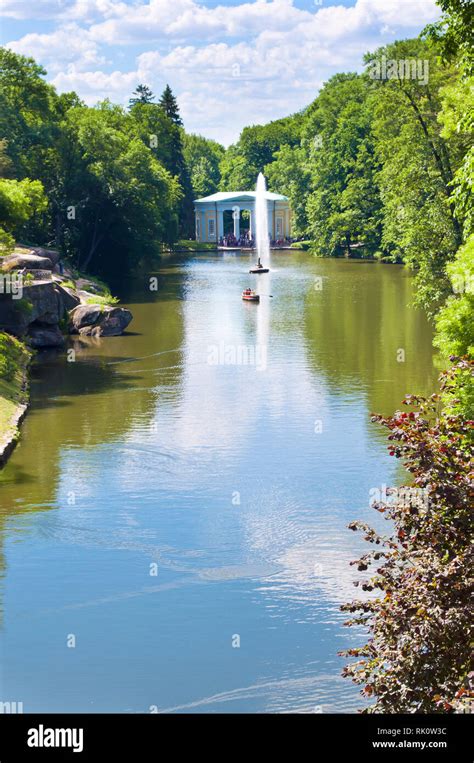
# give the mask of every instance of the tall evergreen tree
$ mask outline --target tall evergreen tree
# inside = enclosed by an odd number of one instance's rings
[[[178,104],[176,99],[169,85],[167,84],[163,92],[159,102],[160,105],[163,109],[168,117],[178,126],[182,126],[183,122],[180,116]]]
[[[179,207],[179,230],[180,236],[187,238],[193,235],[194,225],[193,216],[193,193],[189,171],[184,158],[182,119],[180,115],[177,101],[169,85],[167,84],[159,101],[159,105],[176,130],[172,135],[168,161],[164,164],[178,179],[182,189],[182,195]]]

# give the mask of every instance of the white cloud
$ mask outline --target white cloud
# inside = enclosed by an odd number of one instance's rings
[[[70,66],[67,71],[56,75],[51,82],[62,92],[74,90],[79,93],[85,102],[91,105],[107,97],[113,100],[119,101],[123,100],[124,94],[131,94],[139,80],[136,72],[125,72],[117,71],[106,73],[100,70],[83,72],[78,71]]]
[[[98,45],[90,36],[86,30],[82,29],[75,24],[67,24],[53,32],[44,34],[32,33],[27,34],[19,40],[10,42],[5,45],[16,53],[32,56],[47,66],[50,73],[63,70],[65,65],[72,64],[75,70],[86,70],[92,66],[106,64],[106,59],[98,53]]]
[[[2,0],[0,8],[0,16],[16,19],[29,19],[52,18],[59,15],[71,4],[72,0],[37,0],[34,7],[30,3],[23,0]]]
[[[358,0],[350,7],[339,5],[315,6],[313,11],[298,9],[291,0],[247,0],[239,5],[209,7],[195,0],[135,0],[131,3],[108,0],[59,0],[63,10],[52,32],[41,34],[31,33],[8,44],[12,49],[34,56],[49,69],[59,90],[75,90],[89,103],[107,97],[126,103],[136,85],[142,81],[159,93],[168,82],[177,96],[187,128],[227,142],[235,139],[244,124],[261,123],[301,109],[313,99],[322,83],[337,71],[360,70],[363,53],[393,39],[417,34],[425,24],[440,16],[435,0]],[[3,0],[10,15],[25,6],[17,0]],[[43,6],[51,11],[54,0],[44,0]],[[108,71],[110,61],[115,71]]]
[[[125,14],[131,8],[126,3],[109,0],[37,0],[33,3],[26,0],[2,0],[0,8],[0,16],[19,20],[28,19],[75,19],[90,20],[117,14]]]

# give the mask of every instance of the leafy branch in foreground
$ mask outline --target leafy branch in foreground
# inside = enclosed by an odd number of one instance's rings
[[[376,566],[370,579],[356,582],[370,597],[344,604],[341,610],[355,614],[346,624],[366,626],[370,635],[366,645],[340,653],[360,659],[344,668],[343,675],[362,685],[362,695],[376,701],[363,712],[380,713],[436,713],[465,712],[474,696],[470,663],[473,643],[472,596],[474,585],[472,541],[473,469],[472,423],[455,403],[473,389],[474,362],[463,358],[441,376],[441,393],[428,398],[407,395],[404,404],[414,408],[409,412],[397,412],[391,417],[373,416],[373,420],[389,428],[390,454],[402,459],[413,480],[410,487],[392,489],[390,499],[373,505],[390,523],[390,535],[384,536],[361,522],[352,522],[348,528],[363,531],[365,539],[376,547],[354,563],[360,572]]]

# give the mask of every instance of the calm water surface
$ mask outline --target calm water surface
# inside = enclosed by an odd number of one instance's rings
[[[228,712],[353,711],[362,705],[357,688],[339,676],[343,662],[336,651],[361,641],[363,634],[344,628],[339,605],[357,593],[352,584],[357,573],[349,565],[361,548],[358,536],[345,528],[355,517],[378,523],[379,517],[369,506],[369,490],[403,477],[386,451],[385,432],[369,421],[370,411],[393,412],[406,392],[432,392],[435,382],[430,329],[422,313],[408,307],[412,297],[409,277],[401,268],[368,263],[313,259],[305,254],[272,253],[272,273],[259,277],[260,305],[242,303],[239,292],[251,283],[248,255],[231,252],[169,259],[159,271],[159,292],[148,291],[148,276],[117,287],[135,316],[128,335],[103,340],[75,339],[76,363],[55,354],[43,354],[33,369],[32,407],[18,448],[0,477],[0,572],[1,700],[23,702],[25,711],[148,712],[151,705],[166,711]],[[239,350],[256,364],[231,364]],[[405,363],[396,362],[399,348],[406,352]]]

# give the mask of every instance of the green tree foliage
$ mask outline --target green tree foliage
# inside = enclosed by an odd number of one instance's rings
[[[307,147],[283,145],[280,150],[274,153],[274,160],[263,168],[269,190],[288,196],[292,212],[292,230],[294,236],[302,236],[306,234],[308,226],[307,211],[307,201],[311,188],[311,175],[307,166]]]
[[[7,149],[8,143],[6,139],[0,139],[0,178],[7,178],[12,176],[13,172],[13,162],[7,154]]]
[[[474,75],[474,6],[471,0],[437,0],[437,4],[441,7],[443,14],[441,19],[438,23],[428,26],[425,31],[440,44],[445,59],[450,60],[457,59],[466,76]]]
[[[454,174],[461,162],[466,149],[464,135],[453,135],[449,141],[443,136],[437,116],[441,109],[441,89],[454,81],[456,74],[453,67],[445,67],[439,61],[436,49],[429,43],[417,39],[394,43],[366,58],[371,68],[377,59],[426,62],[424,77],[398,77],[374,82],[371,100],[373,111],[372,131],[375,137],[376,151],[381,167],[378,178],[383,206],[382,248],[393,258],[402,259],[416,271],[417,301],[428,309],[436,308],[446,296],[449,287],[445,272],[446,262],[453,258],[462,241],[462,226],[456,214],[452,193]]]
[[[133,94],[131,99],[129,100],[129,104],[131,107],[136,104],[146,104],[151,103],[154,99],[154,94],[148,86],[143,84],[139,84]]]
[[[26,224],[36,216],[42,217],[47,208],[48,203],[42,183],[37,180],[24,179],[20,181],[2,178],[0,182],[0,255],[11,253],[14,245],[15,237],[22,237],[26,229]]]
[[[59,221],[61,210],[62,165],[61,154],[61,145],[63,141],[61,122],[67,110],[80,102],[75,94],[65,94],[58,96],[53,87],[44,82],[45,70],[33,60],[3,48],[0,52],[0,137],[6,147],[3,156],[7,156],[10,162],[6,176],[21,179],[29,178],[42,181],[49,203],[49,214],[32,222],[28,234],[31,240],[46,241],[54,236],[55,220]]]
[[[472,142],[472,136],[474,129],[474,76],[464,79],[459,79],[441,90],[442,107],[438,116],[438,120],[442,126],[441,135],[447,141],[462,139],[462,151],[463,157],[456,168],[451,185],[451,196],[454,206],[456,216],[463,228],[463,232],[466,239],[474,230],[474,207],[473,202],[474,180],[474,146]]]
[[[15,175],[21,179],[27,176],[38,178],[42,164],[53,141],[55,130],[54,120],[56,101],[55,91],[44,80],[45,70],[32,59],[20,56],[5,48],[0,48],[0,137],[7,141],[8,155],[13,163]]]
[[[474,264],[474,207],[473,203],[474,169],[474,147],[472,143],[474,120],[473,16],[474,7],[463,0],[441,0],[440,5],[445,13],[434,34],[446,58],[457,64],[462,76],[442,90],[442,108],[437,118],[442,126],[441,135],[448,141],[464,135],[465,147],[464,156],[455,171],[451,185],[453,202],[456,216],[462,226],[465,243],[457,252],[453,262],[446,266],[453,292],[437,316],[435,344],[446,354],[468,354],[472,357],[474,350],[474,298],[473,294]],[[474,402],[471,398],[471,416],[474,416]]]
[[[155,157],[172,175],[179,177],[183,164],[182,148],[180,130],[164,112],[162,108],[157,104],[139,102],[130,108],[129,114],[131,118],[126,125],[131,137],[139,137],[142,141],[151,151]]]
[[[302,115],[297,115],[273,121],[263,126],[253,126],[244,128],[237,144],[229,148],[221,164],[221,176],[220,191],[250,190],[255,187],[257,176],[275,159],[274,155],[283,145],[295,146],[299,144],[302,121]]]
[[[0,218],[5,228],[11,232],[15,232],[35,214],[40,214],[46,210],[47,206],[47,199],[44,192],[44,189],[40,181],[27,179],[21,180],[0,179]]]
[[[436,316],[436,326],[437,332],[434,342],[436,346],[440,348],[445,355],[469,355],[474,358],[474,234],[472,234],[466,243],[458,251],[454,260],[448,264],[447,269],[453,292]]]
[[[199,135],[187,134],[183,132],[183,149],[184,157],[192,185],[194,198],[200,198],[211,194],[217,191],[219,187],[220,177],[220,164],[226,151],[220,144],[215,141],[207,139]]]
[[[381,234],[381,204],[377,176],[378,164],[375,154],[374,143],[370,128],[371,124],[370,91],[366,78],[355,74],[342,74],[330,79],[308,111],[304,132],[308,154],[308,163],[312,181],[312,191],[307,200],[308,230],[314,242],[314,252],[324,255],[360,254],[364,256],[373,255],[379,249]]]
[[[75,146],[76,167],[68,180],[68,189],[76,215],[69,228],[71,249],[80,252],[76,265],[84,271],[91,267],[108,270],[112,267],[131,265],[144,253],[151,253],[156,242],[173,240],[177,232],[177,220],[176,209],[181,193],[178,183],[155,157],[139,137],[130,137],[130,117],[118,106],[104,102],[95,108],[79,107],[68,112],[67,127],[71,145]]]
[[[80,267],[105,270],[131,267],[142,254],[157,251],[161,242],[171,243],[177,238],[179,224],[184,225],[184,215],[190,228],[192,190],[182,152],[181,127],[158,105],[150,102],[153,95],[146,86],[138,86],[130,112],[106,102],[88,109],[73,92],[60,95],[44,81],[45,71],[32,60],[2,48],[0,52],[0,176],[21,183],[24,191],[30,182],[37,181],[43,186],[48,202],[47,209],[36,209],[26,220],[18,221],[13,229],[9,218],[1,216],[3,248],[11,248],[11,235],[21,235],[27,240],[38,243],[54,243],[71,256]],[[28,186],[30,199],[32,189],[40,186]],[[7,205],[3,204],[3,214],[7,215]],[[188,204],[183,211],[184,196]]]
[[[341,608],[356,615],[345,624],[363,626],[369,631],[369,639],[363,647],[346,650],[342,655],[359,658],[342,672],[363,687],[362,693],[374,702],[365,712],[400,713],[442,713],[467,710],[466,700],[474,696],[470,663],[473,634],[471,599],[473,583],[472,518],[473,487],[470,473],[474,454],[471,435],[472,423],[461,414],[453,411],[449,404],[468,388],[472,397],[474,364],[462,361],[442,376],[441,395],[433,395],[430,400],[409,395],[404,402],[415,410],[385,418],[376,415],[373,419],[389,429],[390,453],[402,460],[413,481],[412,485],[394,489],[386,501],[384,497],[373,506],[390,522],[389,535],[382,535],[364,523],[354,522],[348,527],[364,532],[364,538],[375,547],[354,563],[360,572],[375,567],[370,579],[355,583],[371,596],[348,603]]]

